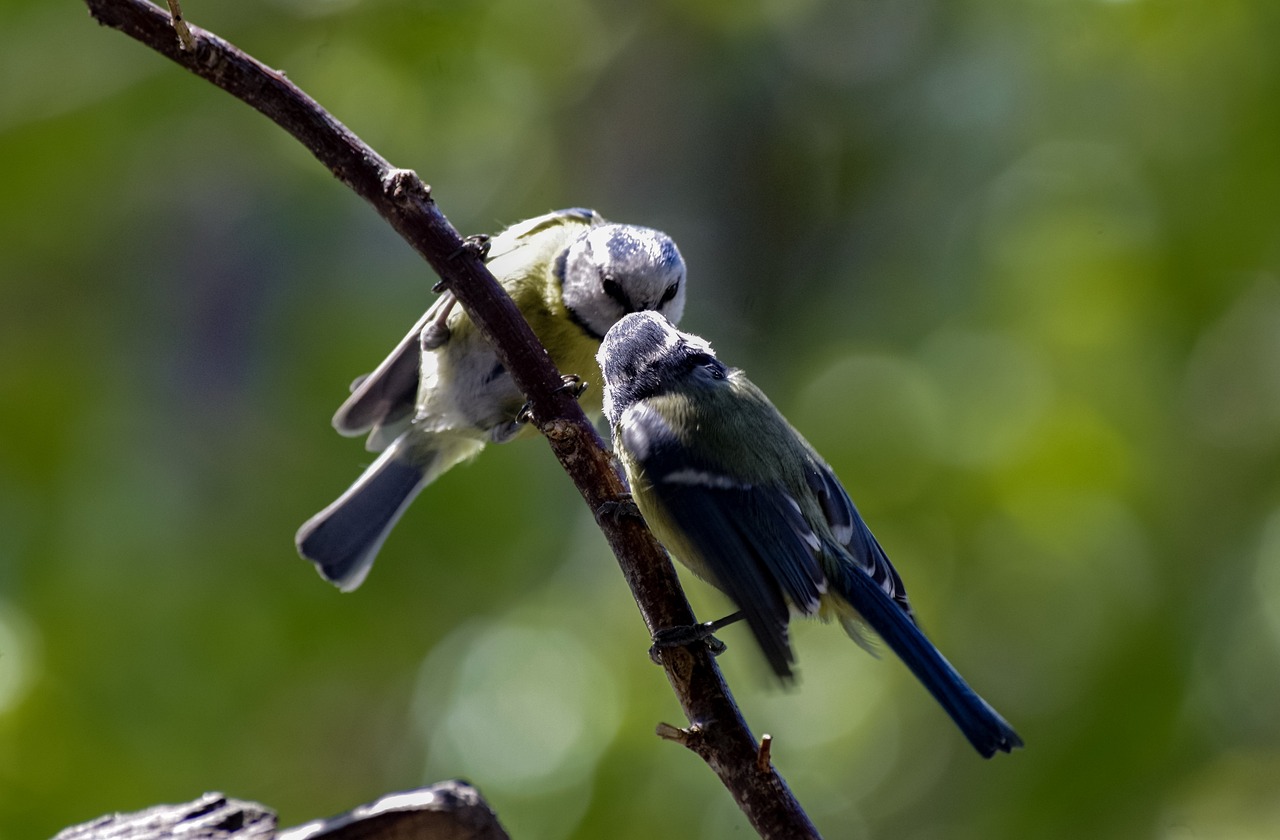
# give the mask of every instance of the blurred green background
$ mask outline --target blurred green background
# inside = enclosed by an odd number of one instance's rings
[[[904,576],[922,619],[941,649],[1026,738],[1027,750],[984,763],[894,657],[868,657],[830,625],[796,628],[802,681],[792,692],[771,685],[741,628],[726,630],[723,663],[753,730],[775,735],[774,761],[829,838],[1257,838],[1280,836],[1280,129],[1280,6],[1271,0],[668,1],[637,8],[590,1],[186,0],[186,15],[281,69],[395,164],[417,169],[463,233],[490,231],[556,207],[583,205],[673,234],[692,271],[685,325],[749,372],[833,464]],[[408,513],[359,592],[342,596],[293,553],[293,530],[352,480],[369,456],[328,426],[351,378],[373,367],[430,301],[431,273],[367,208],[267,119],[116,32],[97,27],[78,2],[2,0],[0,25],[0,838],[44,837],[73,822],[218,790],[268,803],[287,826],[341,811],[385,792],[460,775],[475,782],[517,838],[743,837],[749,827],[700,760],[651,734],[657,721],[683,722],[620,575],[580,501],[540,441],[493,449],[431,488]],[[726,609],[719,596],[693,582],[689,594],[704,618]]]

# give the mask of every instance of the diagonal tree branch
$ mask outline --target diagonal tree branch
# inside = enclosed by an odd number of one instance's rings
[[[561,378],[527,324],[481,260],[438,209],[427,188],[412,171],[395,168],[285,77],[210,32],[190,25],[193,47],[181,45],[168,14],[145,0],[84,0],[95,20],[121,31],[257,109],[306,146],[335,176],[367,201],[429,263],[494,346],[501,361],[530,400],[533,419],[591,509],[616,556],[649,630],[693,623],[694,618],[666,554],[641,522],[632,517],[608,515],[627,491],[605,447],[574,399],[561,388]],[[703,646],[695,649],[673,648],[662,653],[665,671],[691,725],[683,730],[660,724],[659,735],[680,742],[703,758],[718,776],[759,834],[767,838],[817,838],[817,831],[750,733],[715,663]]]

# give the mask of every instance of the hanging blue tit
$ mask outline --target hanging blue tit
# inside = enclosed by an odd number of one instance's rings
[[[637,507],[659,540],[692,571],[727,594],[740,610],[726,619],[698,626],[705,632],[688,634],[668,630],[667,639],[697,639],[732,621],[744,618],[773,670],[783,679],[791,677],[794,658],[787,629],[791,614],[837,619],[854,640],[863,643],[868,626],[900,657],[984,757],[1023,745],[1019,736],[1002,717],[967,685],[918,627],[901,579],[828,465],[742,372],[722,364],[704,339],[678,331],[658,313],[628,314],[609,330],[597,356],[605,381],[604,410]]]
[[[360,586],[392,527],[418,492],[456,464],[478,453],[488,442],[501,443],[532,433],[518,415],[526,400],[473,322],[447,291],[419,320],[387,358],[372,373],[353,382],[352,393],[333,418],[333,425],[344,436],[368,435],[366,449],[382,453],[340,497],[301,526],[295,538],[300,555],[314,562],[322,576],[346,592]],[[684,308],[686,266],[672,238],[647,227],[610,223],[590,209],[567,209],[526,220],[508,228],[488,242],[487,265],[520,310],[562,374],[578,375],[587,386],[582,400],[585,411],[599,413],[602,394],[594,355],[604,334],[623,315],[642,310],[658,311],[677,322]]]

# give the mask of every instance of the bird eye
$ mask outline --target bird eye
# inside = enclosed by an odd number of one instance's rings
[[[676,295],[679,289],[679,283],[677,282],[667,287],[660,301],[660,305],[670,302]]]
[[[690,355],[687,360],[690,370],[700,367],[706,369],[712,378],[720,380],[725,378],[725,368],[716,358],[708,353],[702,352],[698,352]]]
[[[602,287],[604,292],[624,308],[630,311],[631,304],[620,284],[612,276],[605,276],[602,280]]]

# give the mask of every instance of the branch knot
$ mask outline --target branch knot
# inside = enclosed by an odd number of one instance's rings
[[[421,180],[413,169],[395,168],[390,170],[383,176],[382,183],[383,190],[387,197],[400,204],[410,203],[414,201],[431,202],[431,188]]]
[[[660,738],[678,743],[695,752],[699,752],[699,747],[704,739],[704,733],[702,727],[697,723],[692,724],[687,728],[680,728],[665,722],[659,722],[654,733]]]

